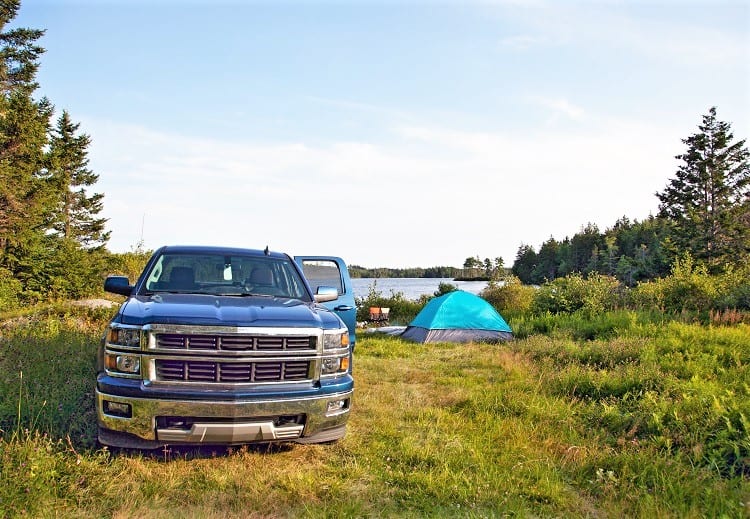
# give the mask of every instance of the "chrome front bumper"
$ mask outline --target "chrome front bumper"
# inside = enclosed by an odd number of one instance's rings
[[[326,431],[341,430],[341,434],[348,418],[353,391],[349,391],[313,397],[286,399],[234,401],[201,401],[145,399],[104,394],[96,390],[98,422],[101,429],[133,436],[135,441],[155,442],[161,444],[237,444],[273,441],[295,441],[306,442],[314,436],[327,438]],[[183,428],[158,428],[157,417],[191,417],[190,426]],[[304,424],[292,423],[277,423],[273,417],[305,415]],[[100,442],[115,446],[126,446],[112,439],[116,435],[100,435]]]

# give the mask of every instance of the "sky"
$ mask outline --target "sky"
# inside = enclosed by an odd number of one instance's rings
[[[102,216],[108,219],[109,249],[115,253],[170,244],[209,244],[271,249],[294,254],[336,255],[363,267],[462,266],[467,257],[500,258],[510,267],[520,246],[570,237],[591,222],[603,232],[623,216],[640,221],[659,212],[657,194],[675,176],[686,137],[696,133],[703,116],[715,105],[719,119],[730,123],[736,139],[750,138],[750,2],[737,0],[583,1],[423,1],[58,0],[25,0],[12,26],[45,29],[36,96],[46,96],[55,105],[57,118],[65,109],[91,139],[88,165],[100,178],[90,191],[105,193]]]

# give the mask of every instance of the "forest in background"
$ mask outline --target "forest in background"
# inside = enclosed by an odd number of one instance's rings
[[[11,0],[0,3],[0,311],[46,300],[75,299],[101,294],[102,280],[107,273],[120,273],[135,279],[150,253],[137,243],[129,253],[113,254],[107,248],[106,220],[101,215],[105,195],[94,190],[99,175],[89,168],[88,151],[91,140],[67,110],[59,111],[47,97],[37,98],[37,73],[44,50],[38,43],[45,31],[38,29],[8,28],[20,8],[20,0]],[[659,200],[659,214],[640,221],[624,216],[604,231],[589,222],[570,238],[559,240],[551,237],[538,247],[522,243],[509,270],[501,258],[468,257],[462,268],[444,266],[412,269],[368,268],[355,265],[350,268],[353,277],[419,277],[508,279],[510,275],[521,283],[540,285],[566,277],[608,276],[627,288],[668,276],[681,258],[712,276],[747,270],[750,257],[750,171],[745,140],[735,140],[729,123],[720,120],[713,106],[702,119],[697,132],[684,139],[685,152],[675,158],[680,162],[674,177],[657,196]]]

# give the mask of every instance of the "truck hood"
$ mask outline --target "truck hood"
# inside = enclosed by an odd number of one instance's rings
[[[142,325],[159,323],[164,324],[191,325],[280,327],[307,327],[331,329],[343,326],[337,316],[332,312],[319,305],[294,299],[249,296],[245,297],[192,294],[163,294],[130,298],[122,305],[118,318],[123,324]]]

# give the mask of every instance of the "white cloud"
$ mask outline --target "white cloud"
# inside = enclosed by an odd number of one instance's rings
[[[640,219],[656,208],[655,190],[661,189],[674,168],[674,131],[637,122],[608,121],[569,133],[534,132],[529,134],[477,132],[433,126],[396,127],[394,144],[335,142],[330,144],[227,142],[158,133],[146,129],[87,121],[86,126],[96,138],[91,150],[91,167],[101,175],[97,190],[105,192],[105,214],[110,220],[112,250],[127,250],[139,241],[143,219],[145,245],[152,248],[169,243],[223,244],[262,248],[266,245],[293,253],[336,254],[365,266],[459,266],[467,256],[502,257],[511,265],[520,243],[537,246],[551,234],[559,238],[572,234],[590,220],[604,228],[623,215]]]
[[[518,35],[508,36],[501,39],[498,46],[502,49],[509,49],[519,51],[524,51],[542,44],[546,41],[544,38],[538,36],[527,34],[520,34]]]
[[[583,118],[585,114],[584,109],[572,103],[566,99],[559,97],[553,98],[538,96],[529,96],[528,100],[532,103],[540,106],[551,111],[551,115],[548,119],[547,124],[557,123],[561,116],[573,120],[579,120]]]
[[[631,51],[652,60],[693,66],[710,65],[734,66],[746,60],[750,39],[747,31],[733,31],[727,27],[719,29],[698,19],[687,20],[683,17],[650,17],[646,14],[637,15],[622,9],[613,9],[619,2],[585,2],[570,4],[548,3],[539,8],[515,11],[515,16],[525,24],[525,33],[500,39],[500,47],[524,50],[537,46],[555,47],[571,45],[594,48],[612,48],[611,52]],[[675,2],[675,10],[684,7],[680,2]]]

